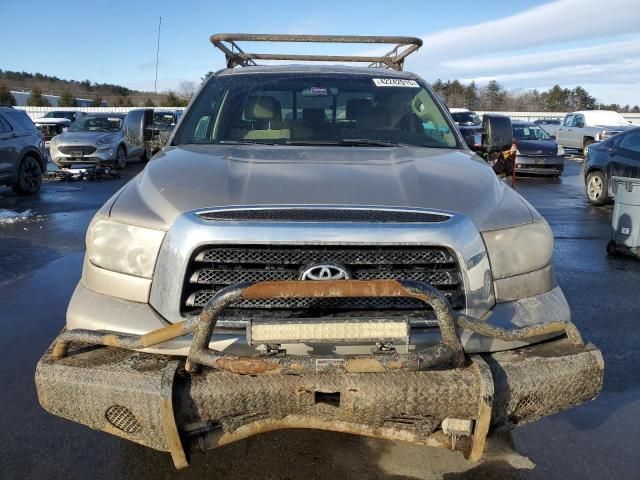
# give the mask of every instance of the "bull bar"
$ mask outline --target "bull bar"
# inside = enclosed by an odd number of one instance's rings
[[[488,432],[507,430],[593,399],[602,388],[604,365],[600,351],[591,344],[585,345],[575,325],[570,322],[548,322],[521,328],[503,329],[454,311],[443,294],[428,284],[412,281],[382,280],[365,281],[343,280],[335,281],[281,281],[237,284],[214,294],[198,316],[143,335],[135,335],[87,330],[62,330],[37,365],[36,384],[41,405],[51,413],[159,450],[170,452],[177,469],[188,466],[186,449],[209,449],[268,431],[286,428],[315,428],[444,447],[462,451],[471,462],[481,460]],[[257,356],[237,357],[208,348],[217,319],[225,308],[241,299],[304,298],[314,297],[407,297],[419,300],[433,308],[442,337],[439,345],[400,355],[394,348],[379,348],[366,355],[312,354],[294,357],[276,349]],[[460,329],[503,340],[522,340],[543,335],[565,333],[563,337],[510,351],[466,356],[458,333]],[[186,360],[137,351],[188,334],[194,335]]]

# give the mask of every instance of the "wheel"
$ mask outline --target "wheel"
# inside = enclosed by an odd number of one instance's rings
[[[141,157],[142,162],[146,163],[147,162],[152,158],[153,154],[151,147],[145,146],[144,151]]]
[[[593,205],[603,205],[609,202],[609,198],[607,182],[605,175],[600,171],[593,171],[588,174],[586,184],[586,191],[589,202]]]
[[[19,167],[17,183],[13,186],[13,190],[19,195],[32,195],[38,192],[41,187],[43,179],[43,174],[42,169],[37,159],[31,156],[27,156],[22,161]]]
[[[125,149],[123,146],[119,146],[117,151],[116,160],[114,165],[115,169],[120,170],[122,170],[126,168],[127,162],[127,154]]]
[[[587,138],[589,139],[585,139],[583,143],[583,147],[581,151],[582,155],[585,156],[586,154],[587,147],[592,144],[595,143],[593,139]]]
[[[612,240],[611,240],[607,243],[606,248],[606,250],[609,255],[615,255],[618,253],[616,247],[615,242]]]

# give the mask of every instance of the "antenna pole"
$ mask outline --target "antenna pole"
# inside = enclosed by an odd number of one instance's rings
[[[158,32],[157,42],[156,61],[155,73],[154,90],[154,95],[157,99],[157,84],[158,70],[159,52],[160,42],[161,26],[162,18],[160,15],[159,19]]]

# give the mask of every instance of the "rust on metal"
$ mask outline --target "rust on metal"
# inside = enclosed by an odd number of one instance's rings
[[[294,414],[279,418],[258,420],[244,425],[230,432],[220,431],[210,432],[206,441],[206,449],[214,448],[243,440],[262,433],[285,429],[309,429],[330,431],[370,437],[395,441],[403,441],[421,445],[444,448],[449,448],[448,439],[439,430],[430,435],[422,435],[409,429],[403,429],[396,427],[375,426],[363,424],[359,424],[333,419]],[[468,442],[460,442],[456,449],[463,451],[468,448]]]
[[[175,418],[173,404],[173,384],[176,371],[179,365],[179,361],[173,360],[168,362],[162,373],[160,392],[160,416],[165,435],[168,450],[170,453],[175,466],[179,470],[188,467],[189,465],[178,431]]]
[[[420,48],[423,43],[421,39],[416,37],[396,36],[366,36],[344,35],[311,35],[269,34],[224,33],[211,35],[210,42],[225,54],[228,67],[256,65],[255,60],[276,60],[326,62],[347,62],[368,63],[372,66],[384,67],[395,70],[402,70],[407,56]],[[255,42],[314,43],[370,44],[396,44],[387,54],[377,56],[289,54],[269,53],[250,53],[243,51],[237,42],[245,41]]]
[[[66,330],[59,335],[52,354],[53,358],[57,359],[64,358],[68,353],[69,347],[72,342],[78,342],[136,350],[146,348],[184,335],[190,332],[194,324],[183,321],[156,330],[143,335],[135,335],[96,331],[83,329]]]
[[[218,368],[234,373],[245,375],[268,373],[280,373],[281,367],[276,363],[269,362],[259,358],[245,357],[241,357],[237,358],[221,358],[216,361],[216,364]]]
[[[471,356],[471,360],[478,372],[480,387],[480,397],[478,403],[478,412],[470,450],[468,452],[467,457],[470,461],[475,462],[479,461],[483,456],[485,445],[491,422],[494,392],[493,378],[490,370],[484,359],[478,355]]]
[[[344,297],[405,297],[417,299],[432,307],[442,334],[442,342],[434,349],[405,356],[407,363],[417,370],[431,366],[445,359],[455,366],[465,365],[465,357],[461,341],[457,333],[453,311],[450,304],[441,292],[426,283],[411,281],[383,280],[360,281],[356,280],[314,282],[302,281],[283,281],[251,282],[228,287],[215,294],[207,303],[203,309],[196,325],[185,369],[191,373],[195,373],[201,365],[218,368],[218,361],[226,355],[212,351],[208,347],[219,314],[229,305],[241,299]],[[291,363],[291,359],[286,357],[282,360],[274,360],[286,371],[286,363]],[[264,359],[265,362],[272,363],[273,359]],[[298,358],[296,362],[305,362]],[[389,363],[386,359],[382,363]]]
[[[457,322],[459,326],[467,330],[492,338],[508,341],[523,340],[538,336],[556,333],[565,333],[570,341],[575,346],[585,346],[577,327],[572,322],[554,321],[520,328],[506,329],[498,327],[487,322],[483,322],[462,314],[457,315]]]
[[[379,360],[369,358],[363,359],[355,358],[346,362],[345,366],[345,370],[350,373],[368,373],[383,372],[387,370],[385,368]]]

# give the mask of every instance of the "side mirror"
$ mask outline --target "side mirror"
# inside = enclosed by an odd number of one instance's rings
[[[488,154],[505,151],[511,147],[513,140],[513,135],[511,119],[509,117],[498,115],[492,115],[484,114],[482,126],[483,124],[482,144],[481,151]]]
[[[130,145],[143,148],[145,147],[145,143],[148,139],[149,134],[148,132],[153,123],[153,109],[136,109],[129,111],[124,120],[123,130],[124,130],[125,141]]]

